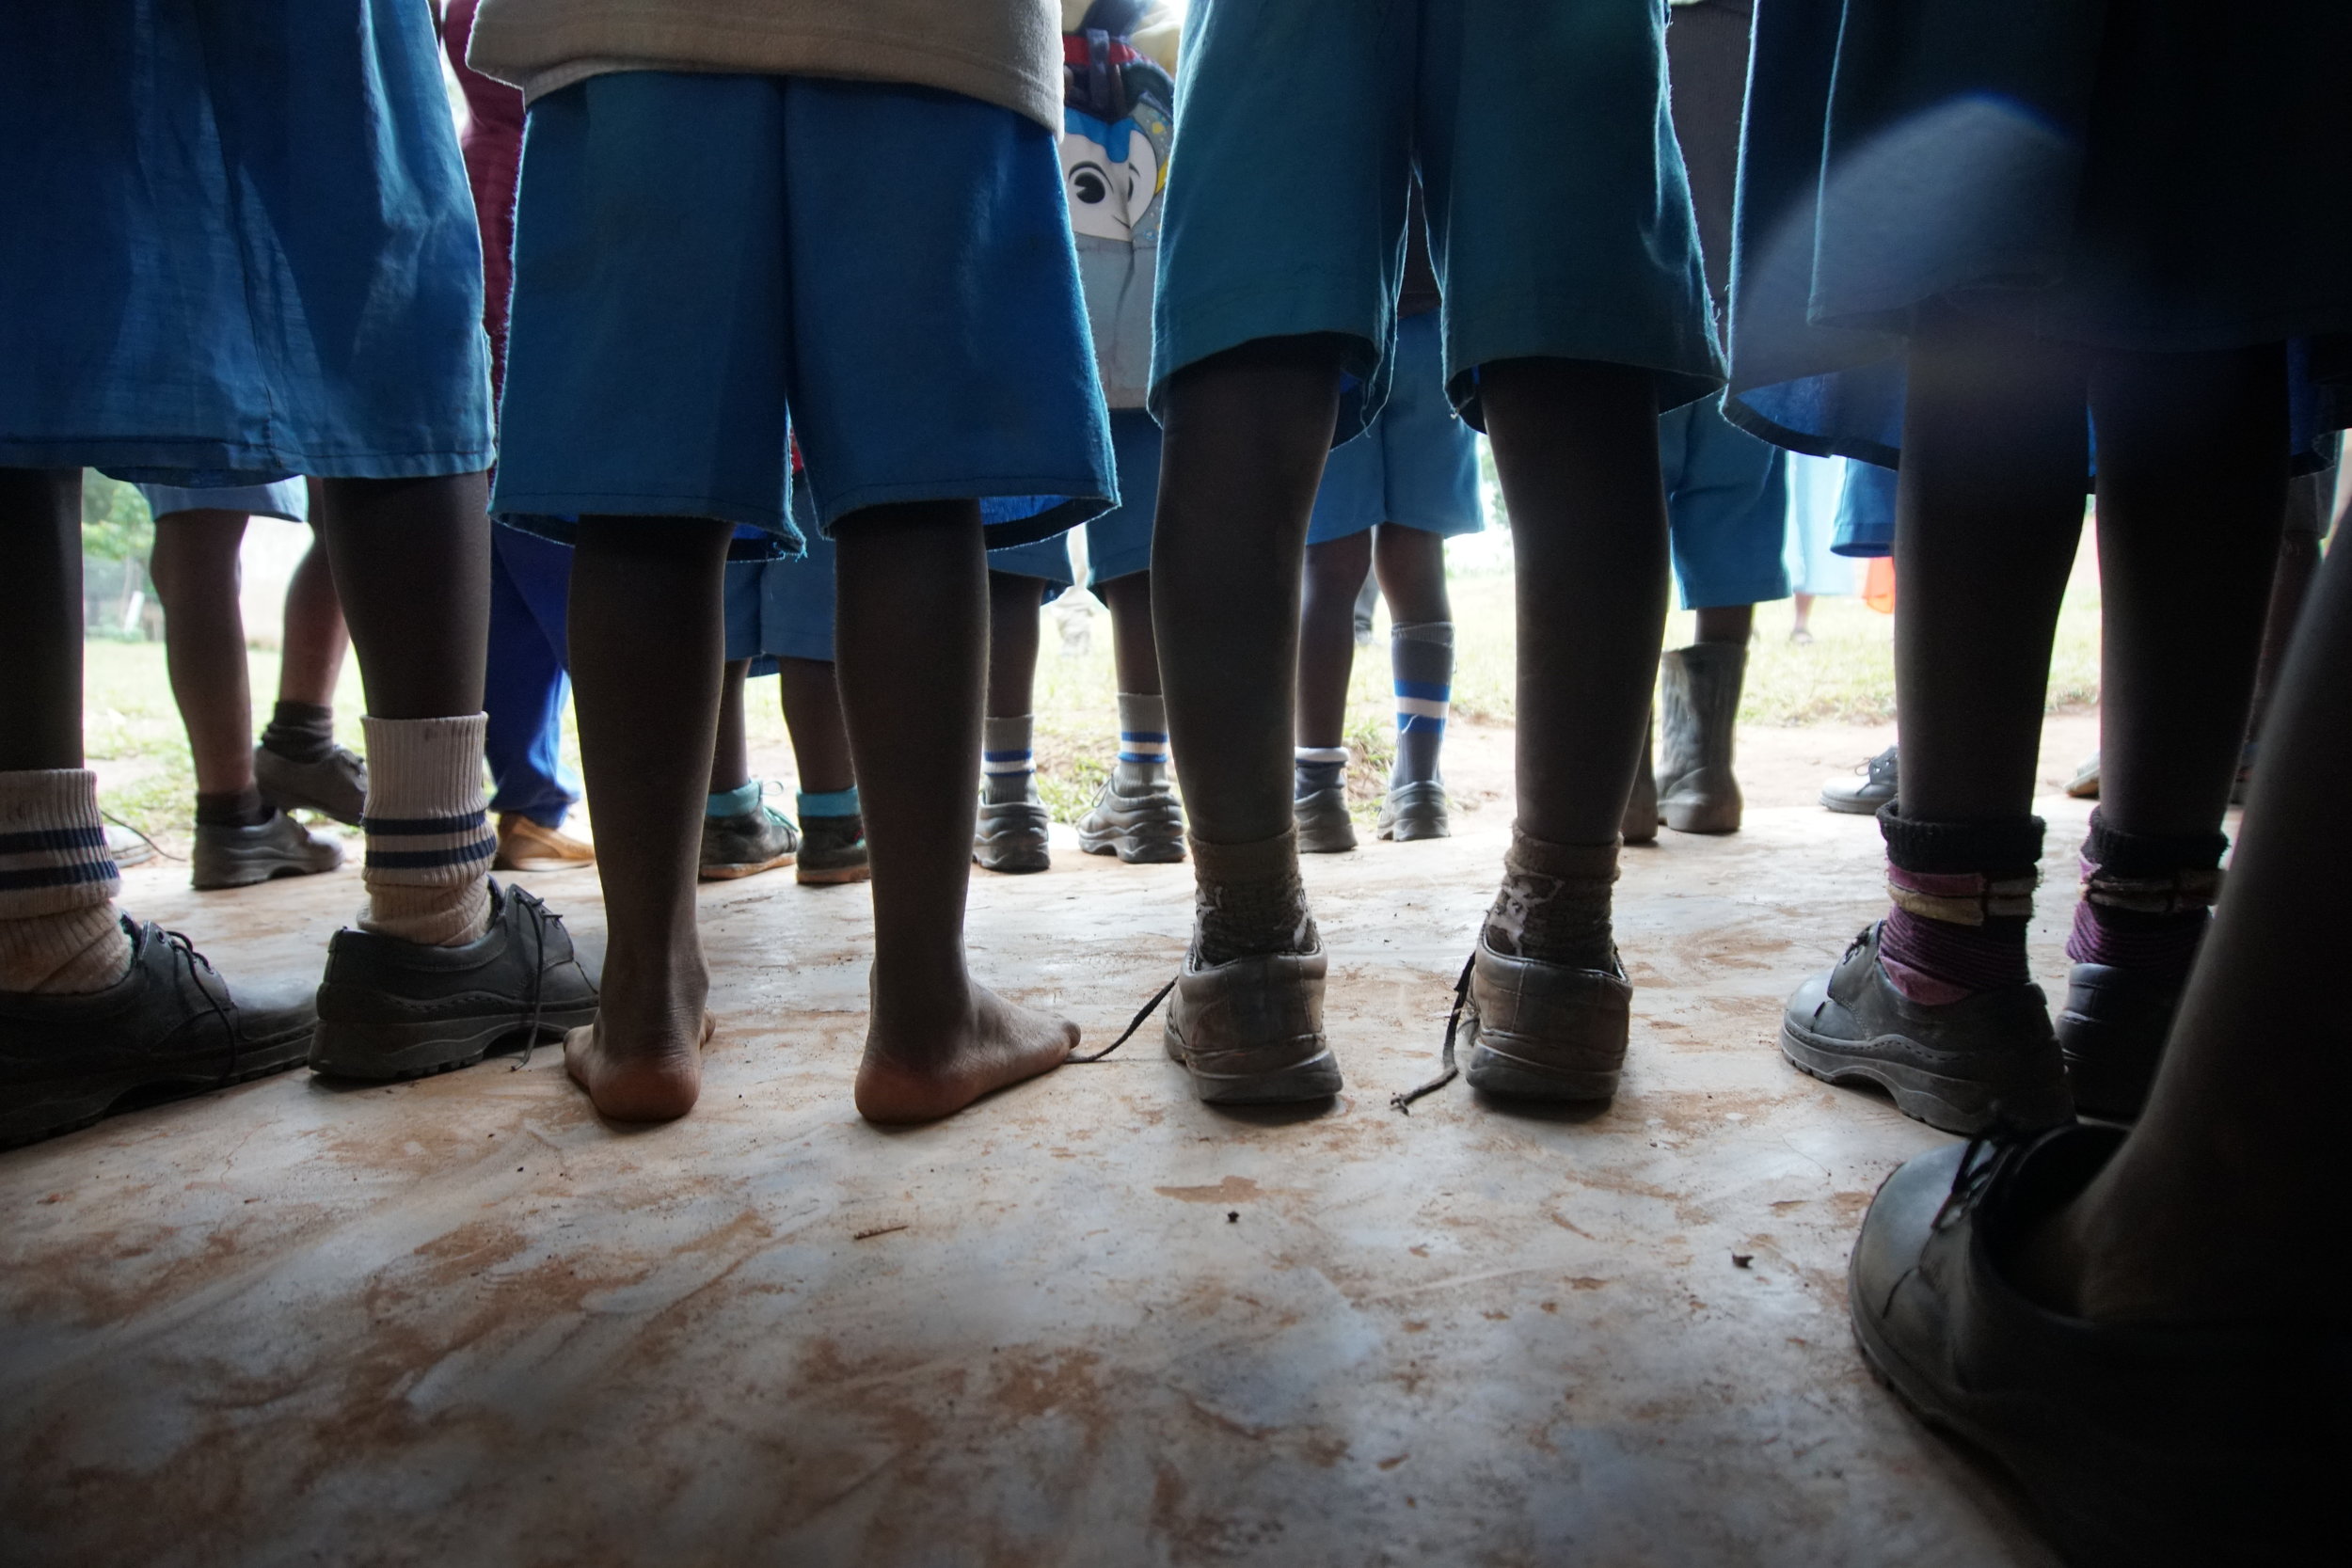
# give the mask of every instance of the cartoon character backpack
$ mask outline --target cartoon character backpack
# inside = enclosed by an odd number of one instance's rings
[[[1152,9],[1151,0],[1095,0],[1065,36],[1065,135],[1059,147],[1080,273],[1106,403],[1113,408],[1143,405],[1150,377],[1152,301],[1167,160],[1172,135],[1173,81],[1163,65],[1136,48],[1132,36]]]

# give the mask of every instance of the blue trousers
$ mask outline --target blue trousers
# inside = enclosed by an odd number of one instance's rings
[[[486,715],[485,751],[494,784],[492,812],[519,814],[553,830],[581,796],[579,782],[560,762],[561,718],[568,694],[566,624],[572,548],[511,528],[495,528],[485,707]]]

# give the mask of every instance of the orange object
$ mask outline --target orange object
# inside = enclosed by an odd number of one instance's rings
[[[1876,557],[1869,560],[1862,596],[1869,608],[1883,614],[1894,614],[1897,599],[1897,588],[1895,564],[1891,557]]]

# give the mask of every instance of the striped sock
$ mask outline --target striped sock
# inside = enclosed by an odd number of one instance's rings
[[[1882,927],[1878,958],[1893,987],[1913,1001],[1931,1006],[1949,1005],[1974,994],[2030,984],[2026,942],[2044,826],[2039,817],[1964,823],[1941,823],[1902,817],[1889,805],[1877,814],[1887,849],[1887,880],[1892,907]]]
[[[1033,715],[983,718],[982,796],[993,805],[1026,800],[1033,773]]]
[[[1117,697],[1120,730],[1115,779],[1120,794],[1134,795],[1157,784],[1163,777],[1168,754],[1164,698],[1158,694],[1120,693]]]
[[[1345,746],[1324,748],[1295,748],[1295,799],[1302,800],[1315,793],[1341,785],[1350,754]]]
[[[2094,809],[2081,854],[2082,895],[2065,951],[2076,962],[2166,973],[2184,978],[2194,960],[2222,881],[2219,862],[2229,844],[2222,832],[2165,838],[2123,832],[2107,827],[2102,809]]]
[[[486,718],[476,716],[403,721],[363,718],[371,779],[363,827],[367,838],[363,878],[370,902],[358,924],[365,930],[428,945],[460,945],[483,936],[489,923],[488,868],[497,842],[486,817],[483,753]]]
[[[1454,626],[1450,623],[1415,623],[1396,626],[1392,630],[1391,659],[1397,712],[1397,749],[1391,784],[1434,782],[1440,777],[1439,760],[1450,705],[1451,682],[1454,660]]]
[[[130,940],[112,905],[119,876],[104,844],[104,829],[95,803],[95,774],[84,768],[0,772],[0,991],[19,993],[86,993],[104,989],[122,977],[130,962]]]

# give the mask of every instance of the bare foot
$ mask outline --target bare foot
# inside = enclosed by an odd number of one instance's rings
[[[567,1075],[588,1093],[599,1115],[620,1122],[660,1122],[679,1118],[691,1110],[698,1099],[701,1053],[715,1030],[715,1017],[704,1011],[697,1034],[663,1030],[652,1038],[640,1035],[624,1048],[606,1038],[602,1012],[591,1024],[570,1030],[564,1040]]]
[[[944,1018],[918,1023],[908,1006],[874,1009],[854,1093],[857,1109],[869,1121],[886,1124],[919,1123],[947,1117],[991,1092],[1052,1070],[1062,1063],[1079,1039],[1074,1023],[1009,1003],[985,988],[973,983],[962,1006],[943,1008]]]

